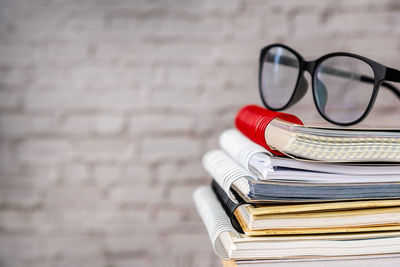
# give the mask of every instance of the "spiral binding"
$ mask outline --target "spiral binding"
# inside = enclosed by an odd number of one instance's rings
[[[203,156],[202,163],[205,168],[216,181],[224,190],[235,203],[238,203],[237,200],[230,190],[232,183],[241,178],[251,177],[251,175],[237,163],[224,152],[221,150],[216,149],[208,152]]]
[[[271,153],[261,146],[253,142],[236,129],[228,129],[221,134],[219,139],[219,143],[222,149],[230,156],[234,159],[240,164],[248,171],[251,172],[249,168],[249,162],[252,156],[257,153],[265,153],[271,156]]]
[[[232,226],[229,219],[222,206],[219,202],[216,196],[210,187],[203,186],[199,188],[195,191],[193,196],[195,204],[199,214],[203,221],[205,225],[210,238],[212,242],[215,253],[222,258],[229,259],[229,254],[223,245],[219,237],[222,232],[230,232],[238,236],[238,233]]]
[[[268,125],[273,119],[278,118],[294,123],[304,125],[296,116],[289,114],[271,111],[255,105],[249,105],[242,108],[237,114],[235,120],[236,127],[246,136],[253,141],[258,144],[265,148],[269,151],[275,154],[280,155],[284,155],[278,151],[271,149],[266,142],[265,137],[265,131]]]

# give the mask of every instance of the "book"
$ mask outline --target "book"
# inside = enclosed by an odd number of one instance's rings
[[[227,260],[231,260],[282,259],[299,259],[303,258],[318,259],[328,257],[385,255],[400,252],[400,231],[363,233],[339,234],[301,235],[277,236],[266,236],[254,237],[245,235],[237,232],[232,226],[228,217],[213,191],[208,187],[200,187],[195,191],[193,196],[196,207],[202,220],[205,225],[213,246],[215,253],[220,257]]]
[[[396,182],[392,183],[381,182],[365,183],[327,183],[323,184],[319,183],[279,182],[257,179],[250,173],[221,150],[213,150],[204,154],[202,162],[204,167],[229,196],[233,202],[238,203],[232,191],[234,191],[248,203],[290,202],[320,202],[346,200],[383,199],[400,198],[400,183]]]
[[[400,230],[400,200],[377,200],[355,201],[302,204],[260,205],[253,205],[247,204],[241,200],[237,203],[234,203],[217,183],[213,180],[212,188],[230,220],[233,227],[240,233],[245,233],[251,236],[266,235],[309,234],[333,233],[346,232],[361,232],[389,230]]]
[[[268,205],[249,205],[247,208],[250,213],[256,216],[260,215],[281,214],[295,213],[312,212],[334,211],[357,210],[378,208],[395,207],[400,207],[400,199],[396,199],[392,200],[372,200],[354,201],[350,201],[318,203],[296,204],[290,204]],[[244,204],[242,203],[237,205]]]
[[[254,105],[250,105],[242,108],[238,113],[235,120],[236,127],[245,135],[254,142],[266,148],[272,153],[280,155],[284,155],[294,158],[328,162],[391,162],[396,163],[400,162],[400,130],[396,129],[365,129],[343,128],[334,128],[305,126],[293,115],[271,111]]]
[[[400,207],[378,208],[351,210],[326,211],[316,212],[288,213],[261,215],[255,215],[248,209],[249,205],[241,205],[236,209],[234,213],[246,235],[252,236],[267,235],[311,234],[334,233],[367,232],[400,230]]]
[[[334,257],[314,258],[288,259],[278,259],[256,260],[222,260],[223,267],[258,267],[276,266],[315,267],[321,267],[319,266],[330,267],[332,266],[337,267],[360,266],[376,266],[395,267],[399,265],[400,259],[400,254],[393,254],[381,255],[365,256],[365,255],[349,257],[339,256]]]
[[[219,143],[222,149],[231,157],[255,177],[262,180],[281,181],[294,181],[320,183],[349,183],[372,182],[396,182],[400,181],[400,166],[387,165],[349,164],[345,165],[336,163],[328,163],[301,161],[270,154],[268,150],[253,142],[236,129],[229,129],[220,134]]]

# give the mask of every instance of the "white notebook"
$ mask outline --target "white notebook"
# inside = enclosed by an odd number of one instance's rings
[[[233,263],[229,263],[224,266],[229,267],[270,267],[292,267],[290,266],[299,267],[349,267],[347,266],[356,267],[367,267],[371,266],[394,267],[398,267],[400,263],[400,254],[388,254],[390,255],[370,256],[344,257],[336,257],[318,258],[292,259],[270,260],[238,260]]]
[[[376,182],[400,182],[400,166],[388,165],[368,165],[366,164],[350,165],[331,163],[323,163],[304,161],[276,156],[272,156],[266,149],[256,144],[246,137],[236,129],[229,129],[222,133],[219,140],[221,148],[231,157],[255,177],[262,180],[267,180],[279,182],[289,181],[307,183],[353,183]]]
[[[211,150],[204,155],[202,162],[205,168],[225,192],[226,192],[233,202],[237,203],[234,197],[232,190],[239,194],[246,202],[251,203],[284,202],[317,202],[332,201],[355,200],[400,198],[400,184],[397,180],[393,181],[391,177],[385,177],[385,176],[362,180],[363,176],[349,176],[351,180],[354,177],[360,179],[357,183],[336,181],[334,178],[329,180],[316,177],[314,180],[301,180],[301,178],[307,179],[308,175],[299,178],[293,177],[293,179],[282,179],[278,181],[267,179],[258,179],[223,151],[221,150]],[[312,172],[308,173],[318,175],[321,173]]]

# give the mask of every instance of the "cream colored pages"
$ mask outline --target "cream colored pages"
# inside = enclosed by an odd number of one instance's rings
[[[386,225],[400,225],[400,207],[388,208],[364,209],[341,211],[308,212],[304,213],[298,213],[278,214],[253,216],[243,205],[238,209],[246,223],[248,228],[252,230],[275,229],[309,228],[328,228],[351,227],[381,226]]]
[[[229,219],[220,203],[211,189],[211,188],[204,186],[199,188],[195,191],[193,196],[194,200],[197,210],[205,225],[210,238],[212,242],[215,253],[220,257],[225,259],[229,259],[229,254],[227,250],[224,246],[220,238],[221,234],[225,232],[229,232],[235,236],[240,236],[237,232],[232,226]]]
[[[280,214],[298,213],[309,212],[321,211],[344,210],[369,209],[373,208],[392,207],[400,207],[400,200],[393,200],[376,200],[354,201],[337,202],[321,203],[303,204],[281,205],[266,205],[254,206],[250,205],[246,207],[250,214],[255,216],[259,215]]]
[[[335,162],[400,162],[400,133],[397,131],[367,131],[339,129],[322,129],[310,128],[286,122],[279,119],[273,119],[267,127],[265,133],[266,142],[274,149],[291,156],[301,158],[318,161]]]
[[[295,259],[265,260],[246,260],[232,261],[228,262],[223,266],[230,267],[298,267],[338,267],[361,266],[374,266],[395,267],[399,267],[400,258],[400,254],[387,254],[389,255],[369,256],[338,257],[310,258]]]

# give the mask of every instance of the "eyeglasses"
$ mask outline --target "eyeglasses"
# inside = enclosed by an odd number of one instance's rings
[[[309,72],[312,77],[313,98],[318,111],[323,118],[332,123],[344,126],[353,125],[363,120],[372,108],[380,86],[389,90],[400,99],[400,90],[386,81],[395,82],[400,82],[400,71],[383,65],[367,58],[354,54],[342,52],[327,54],[314,61],[305,61],[296,51],[282,44],[273,44],[261,49],[259,72],[259,88],[262,101],[267,108],[276,111],[286,109],[299,101],[306,94],[308,83],[304,76],[305,71]]]

